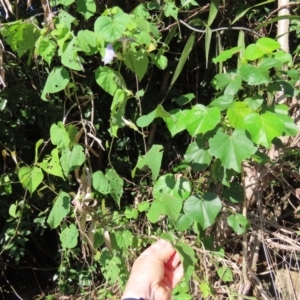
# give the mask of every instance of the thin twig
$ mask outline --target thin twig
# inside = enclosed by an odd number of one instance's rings
[[[260,37],[261,37],[265,36],[249,28],[242,27],[238,27],[234,26],[234,27],[229,26],[227,27],[223,27],[212,29],[211,32],[216,32],[226,30],[241,30],[249,32]],[[196,32],[202,33],[206,33],[206,30],[197,29],[197,28],[191,26],[185,22],[181,20],[179,20],[179,22],[188,28]]]
[[[281,6],[276,9],[270,13],[270,14],[266,19],[265,21],[268,21],[271,17],[273,15],[279,11],[283,9],[291,6],[295,6],[300,5],[300,3],[298,2],[292,2],[294,3],[290,3],[286,5]]]

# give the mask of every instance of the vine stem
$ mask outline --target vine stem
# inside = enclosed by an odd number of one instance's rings
[[[216,32],[226,30],[241,30],[249,32],[260,37],[263,37],[263,35],[249,28],[242,27],[236,26],[232,27],[228,26],[229,27],[223,27],[212,29],[211,32]],[[202,33],[206,33],[206,30],[198,29],[194,27],[191,26],[182,20],[179,20],[179,23],[183,24],[183,25],[192,30],[196,32]]]
[[[243,280],[244,284],[242,292],[243,295],[247,294],[251,286],[251,283],[248,277],[247,265],[248,259],[248,245],[247,234],[247,230],[246,230],[243,235],[242,248],[242,254],[243,258],[242,265],[242,270]],[[243,163],[242,166],[242,170],[241,174],[243,186],[244,196],[244,200],[242,204],[242,214],[246,219],[247,217],[247,199],[246,194],[245,177],[245,173]],[[243,297],[239,297],[239,300],[243,300]]]

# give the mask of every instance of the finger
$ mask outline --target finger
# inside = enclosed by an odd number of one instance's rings
[[[176,251],[169,259],[166,263],[165,265],[166,267],[167,268],[173,271],[179,264],[181,260],[180,261],[180,257],[178,253]]]
[[[165,262],[176,252],[175,250],[169,242],[165,240],[161,239],[159,240],[153,244],[142,253],[141,256],[149,256],[155,255],[160,261],[164,263]]]
[[[172,280],[171,283],[173,289],[179,282],[180,282],[183,277],[184,273],[183,266],[181,263],[175,270],[173,274]]]

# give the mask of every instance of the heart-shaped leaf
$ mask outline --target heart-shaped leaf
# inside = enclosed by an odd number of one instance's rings
[[[213,224],[214,224],[216,218],[218,214],[222,209],[222,205],[221,201],[216,194],[208,192],[203,195],[204,196],[193,195],[186,200],[184,204],[184,213],[191,219],[199,223],[203,229],[205,229]]]

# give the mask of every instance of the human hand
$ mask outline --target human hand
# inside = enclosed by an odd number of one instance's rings
[[[135,298],[137,299],[142,298],[146,300],[167,300],[171,299],[172,290],[179,282],[183,276],[183,268],[181,263],[180,265],[180,257],[170,243],[164,240],[159,240],[143,252],[134,263],[131,272],[125,291],[123,295],[122,299],[131,298]]]

